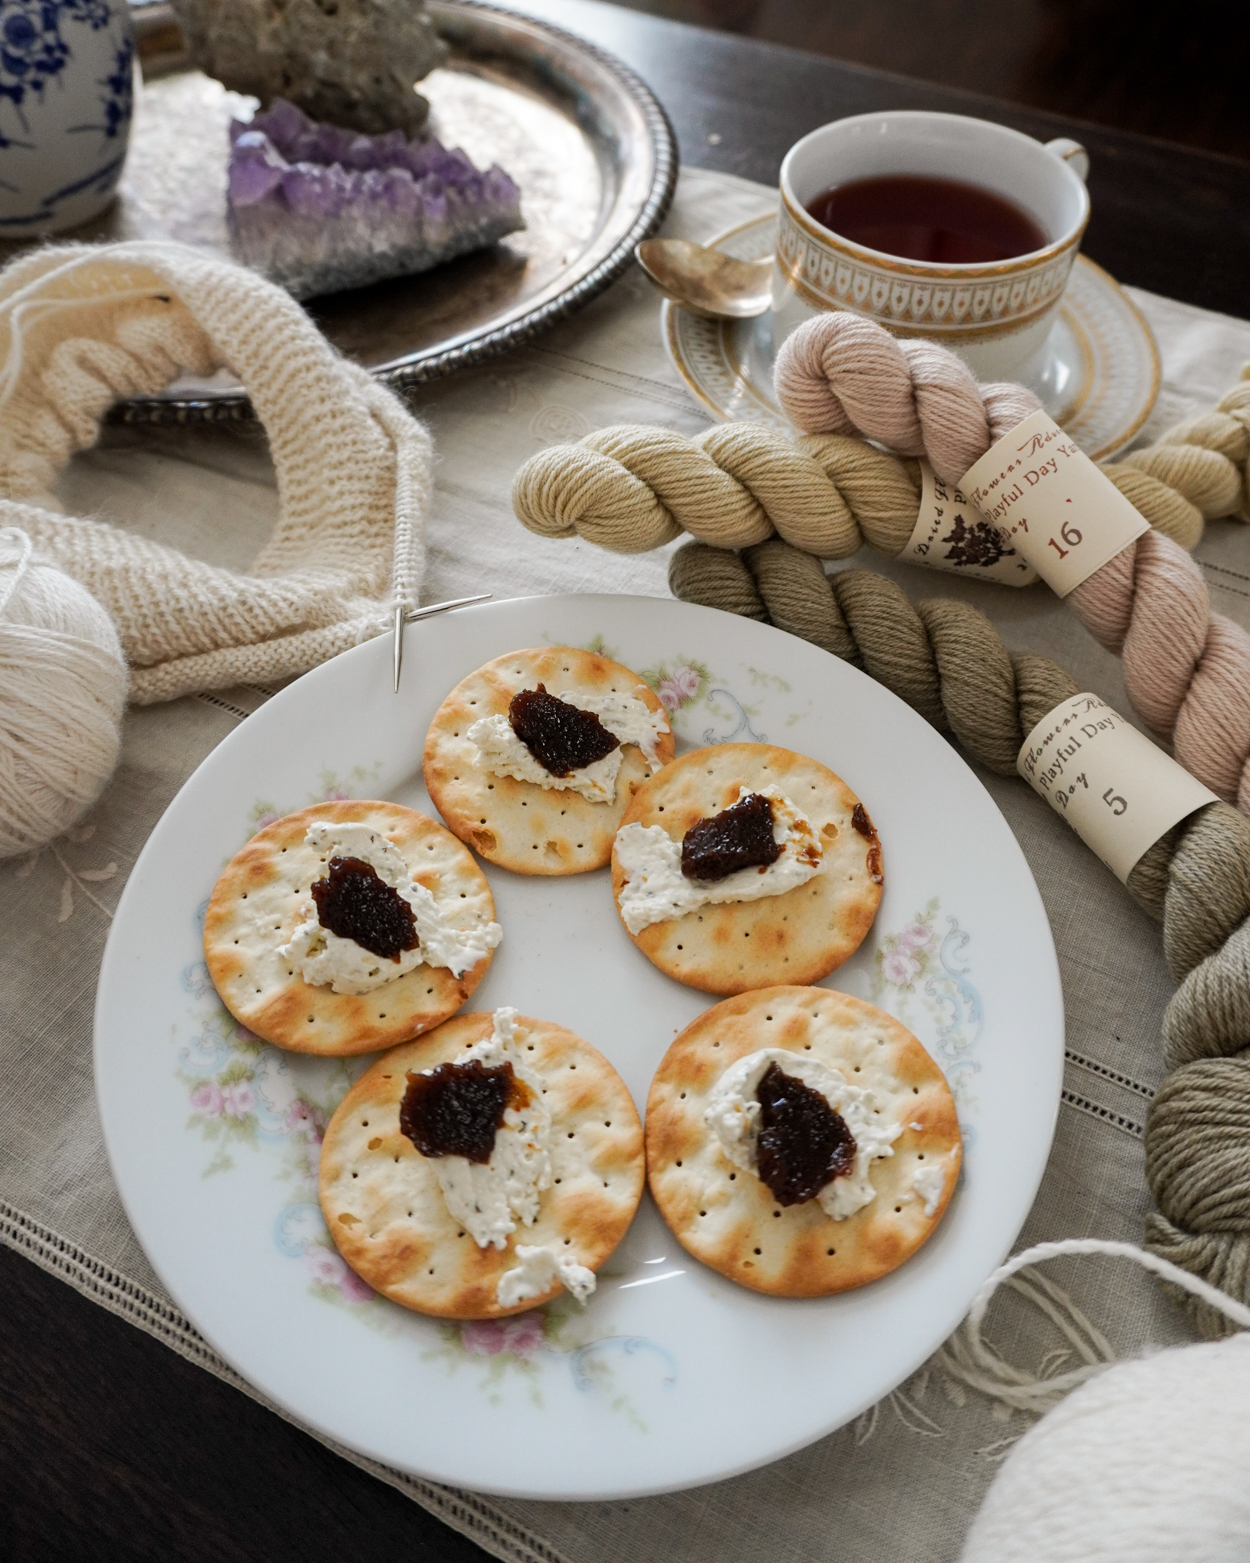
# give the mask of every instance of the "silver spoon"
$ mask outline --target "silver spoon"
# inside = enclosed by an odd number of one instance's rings
[[[772,260],[742,261],[710,248],[682,240],[648,239],[635,246],[635,256],[645,273],[664,296],[696,314],[711,318],[749,319],[763,314],[770,306]]]

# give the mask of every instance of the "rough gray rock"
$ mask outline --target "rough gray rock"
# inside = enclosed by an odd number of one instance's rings
[[[428,115],[428,103],[415,90],[415,84],[439,64],[446,52],[419,0],[172,0],[193,64],[234,91],[258,96],[264,109],[278,95],[295,104],[313,119],[372,134],[398,129],[410,136],[420,129]]]

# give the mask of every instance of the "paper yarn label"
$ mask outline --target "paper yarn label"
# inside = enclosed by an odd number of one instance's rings
[[[1016,763],[1023,778],[1064,817],[1123,883],[1142,856],[1169,828],[1217,797],[1096,695],[1084,693],[1062,702],[1029,732]]]
[[[1146,520],[1068,435],[1041,409],[1000,439],[960,480],[959,488],[986,520],[999,528],[1005,544],[1016,548],[1060,597],[1064,597],[1150,527]]]
[[[1038,579],[1038,574],[1015,546],[1003,540],[997,528],[981,516],[959,488],[941,482],[927,462],[921,461],[922,491],[916,526],[899,559],[914,564],[1013,586],[1029,585]]]

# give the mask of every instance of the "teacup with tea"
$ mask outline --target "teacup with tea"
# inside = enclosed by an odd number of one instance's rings
[[[1033,379],[1041,371],[1048,337],[1090,212],[1084,180],[1089,161],[1078,143],[1064,140],[1046,145],[992,122],[939,113],[900,111],[850,117],[814,131],[791,148],[782,166],[773,295],[773,346],[815,312],[845,308],[867,315],[898,335],[930,337],[959,352],[981,379]]]

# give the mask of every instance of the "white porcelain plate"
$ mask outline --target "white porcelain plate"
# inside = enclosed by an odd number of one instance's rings
[[[163,1282],[214,1348],[295,1418],[375,1459],[434,1480],[501,1494],[549,1498],[621,1498],[706,1483],[773,1460],[846,1423],[911,1373],[959,1322],[979,1284],[1008,1251],[1030,1208],[1050,1147],[1062,1078],[1063,1011],[1056,959],[1044,907],[1016,841],[993,802],[950,745],[893,695],[834,657],[769,627],[672,600],[570,595],[487,604],[408,628],[402,691],[392,694],[389,638],[369,642],[301,678],[249,718],[202,763],[156,826],[127,884],[103,961],[96,1018],[95,1071],[108,1151],[129,1217]],[[338,1259],[318,1211],[315,1177],[321,1128],[349,1083],[369,1062],[311,1060],[262,1045],[224,1012],[206,975],[199,938],[207,898],[223,865],[263,821],[327,797],[386,797],[433,813],[421,779],[421,747],[430,718],[452,684],[491,657],[545,642],[602,648],[641,673],[669,707],[682,745],[758,739],[794,748],[831,765],[863,799],[883,840],[886,890],[871,938],[829,983],[885,1007],[915,1031],[951,1080],[966,1136],[966,1176],[933,1240],[896,1273],[858,1292],[816,1301],[773,1300],[738,1288],[685,1256],[647,1199],[584,1312],[570,1300],[504,1321],[459,1325],[424,1319],[372,1295]],[[611,1058],[640,1104],[667,1045],[710,1001],[660,974],[636,950],[618,923],[606,871],[568,879],[526,878],[487,867],[506,937],[473,1007],[508,1005],[571,1027]]]
[[[1033,387],[1048,411],[1095,461],[1110,457],[1127,445],[1149,417],[1160,390],[1160,358],[1150,327],[1131,299],[1108,273],[1084,256],[1077,256],[1052,333],[1043,367]],[[766,421],[790,429],[774,395],[771,313],[743,322],[709,320],[665,301],[662,307],[661,333],[670,357],[691,395],[718,419]],[[777,218],[766,214],[739,225],[708,241],[710,246],[741,259],[758,260],[773,253]]]

